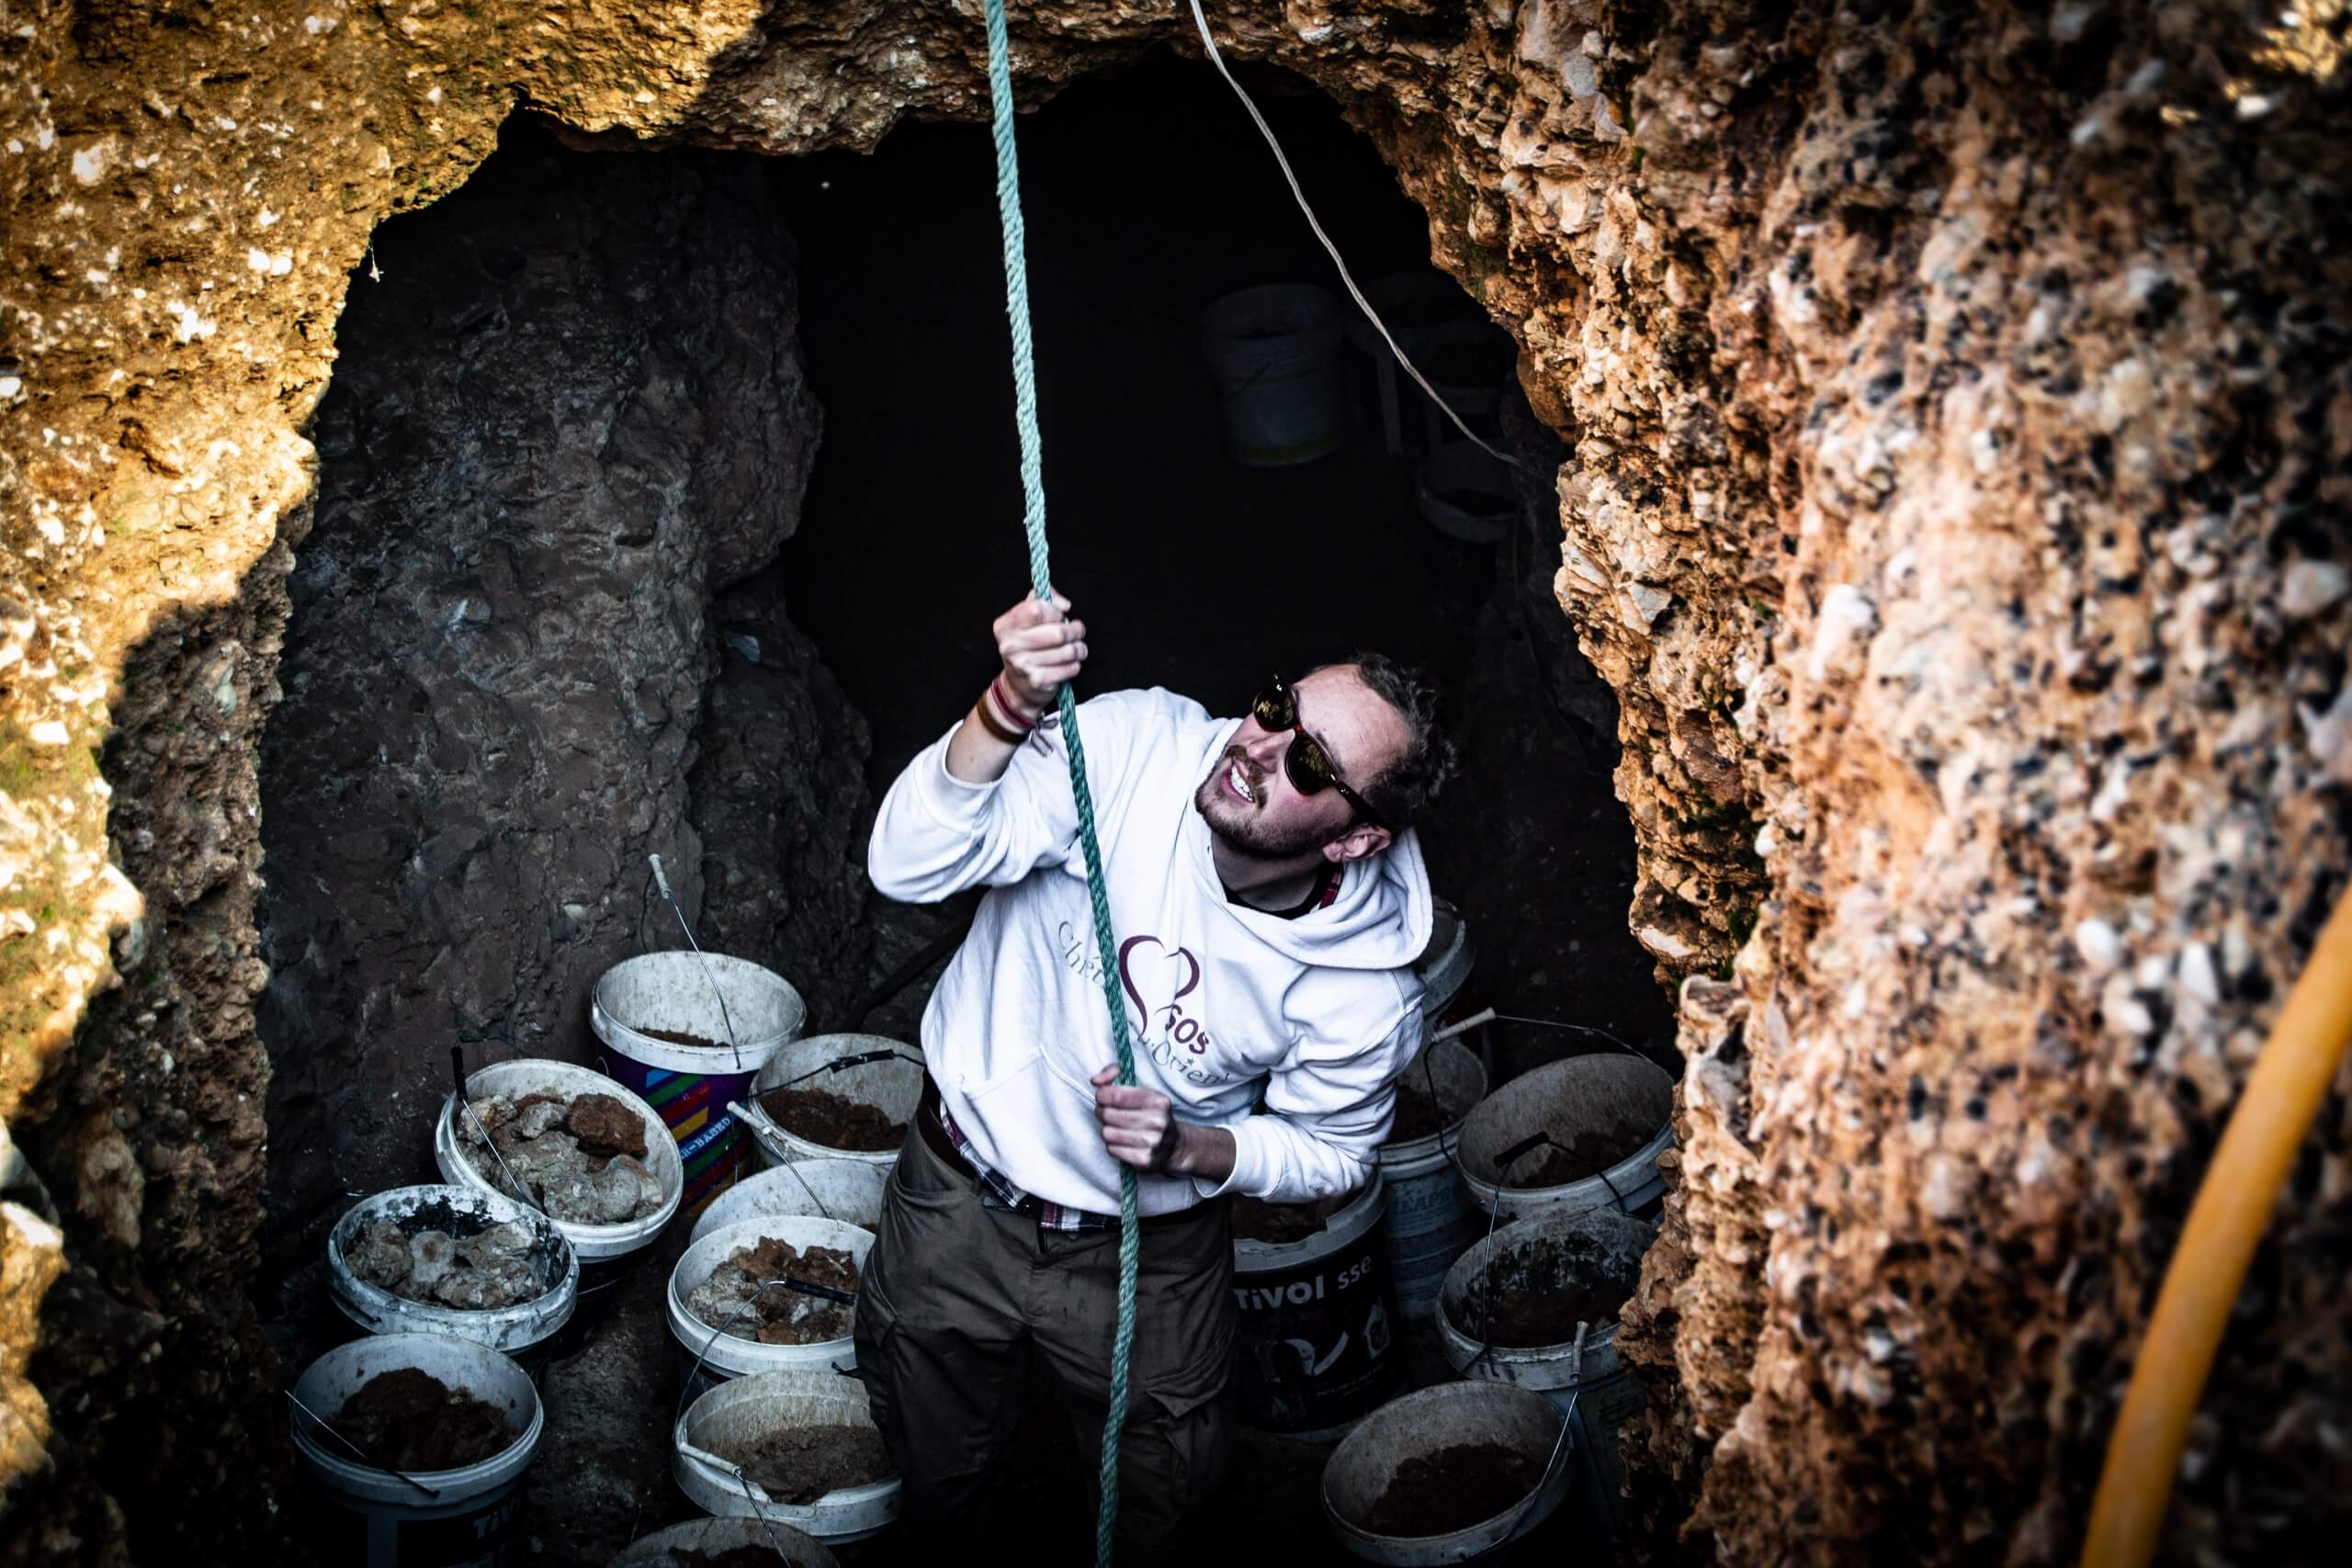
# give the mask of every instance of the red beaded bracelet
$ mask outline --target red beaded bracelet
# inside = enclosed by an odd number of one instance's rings
[[[1037,721],[1026,716],[1012,700],[1002,685],[1001,674],[991,680],[989,693],[995,697],[1001,716],[1008,722],[1025,733],[1034,730]]]

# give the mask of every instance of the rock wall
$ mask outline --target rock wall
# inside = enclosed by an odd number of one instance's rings
[[[271,1052],[272,1215],[290,1247],[362,1192],[430,1174],[426,1113],[447,1090],[449,1044],[478,1064],[511,1054],[588,1058],[587,995],[604,968],[641,950],[684,945],[646,863],[658,852],[689,915],[701,916],[704,855],[689,784],[719,656],[709,601],[767,563],[795,526],[820,424],[795,345],[790,241],[754,159],[704,153],[599,159],[519,127],[459,193],[379,233],[339,334],[340,368],[311,428],[321,458],[316,525],[293,575],[294,626],[278,673],[287,695],[263,748],[264,840],[269,857],[263,1035]],[[775,868],[847,902],[842,940],[854,940],[859,884],[842,841],[857,800],[808,801],[837,820],[819,859]],[[824,724],[775,725],[768,801],[854,730],[836,696]]]
[[[1656,1420],[1638,1470],[1660,1549],[1747,1561],[2059,1561],[2070,1555],[2120,1376],[2211,1138],[2346,868],[2347,386],[2344,6],[2315,4],[2275,19],[2226,6],[1757,5],[1293,0],[1212,10],[1231,51],[1294,68],[1342,102],[1430,214],[1432,252],[1518,335],[1530,401],[1563,437],[1561,604],[1621,705],[1619,785],[1642,845],[1634,928],[1685,984],[1681,1178],[1628,1348],[1652,1371]],[[231,13],[101,4],[40,11],[0,45],[6,467],[8,774],[5,1109],[73,1156],[46,1162],[53,1187],[101,1142],[24,1099],[56,1065],[107,964],[136,852],[108,873],[90,751],[141,695],[120,676],[160,617],[229,605],[309,490],[301,427],[323,384],[346,277],[379,219],[440,196],[482,158],[508,107],[526,101],[583,137],[794,151],[871,143],[900,113],[975,116],[985,100],[968,4],[579,9],[258,4]],[[2180,1560],[2290,1554],[2345,1507],[2344,1146],[2341,1095],[2285,1199],[2209,1394],[2169,1549]],[[1153,43],[1189,48],[1182,12],[1110,0],[1016,7],[1015,73],[1032,96]],[[6,1280],[51,1269],[40,1232],[14,1224]],[[147,883],[151,946],[196,925]],[[14,1429],[39,1440],[48,1416],[17,1391]],[[239,962],[231,942],[205,958],[210,986]],[[41,1492],[102,1514],[69,1476]]]

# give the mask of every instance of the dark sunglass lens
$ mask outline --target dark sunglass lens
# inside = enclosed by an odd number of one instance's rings
[[[1329,759],[1318,744],[1304,733],[1295,734],[1285,756],[1286,770],[1295,784],[1302,794],[1314,794],[1335,784],[1338,780]]]

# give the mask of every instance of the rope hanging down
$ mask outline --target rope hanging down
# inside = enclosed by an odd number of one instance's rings
[[[986,0],[989,70],[1018,431],[1032,581],[1036,598],[1052,599],[1025,262],[1025,226],[1020,203],[1004,0]],[[1130,1354],[1135,1333],[1139,1247],[1136,1177],[1133,1168],[1121,1164],[1119,1283],[1108,1407],[1102,1438],[1096,1550],[1098,1565],[1111,1564],[1117,1509],[1120,1437],[1127,1406]],[[1085,863],[1095,935],[1101,953],[1104,997],[1112,1021],[1120,1085],[1135,1084],[1134,1062],[1100,852],[1073,693],[1067,682],[1058,691],[1058,709]]]

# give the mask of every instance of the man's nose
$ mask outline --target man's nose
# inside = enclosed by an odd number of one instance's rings
[[[1270,771],[1280,760],[1292,737],[1290,730],[1265,730],[1245,742],[1244,749],[1255,768]]]

